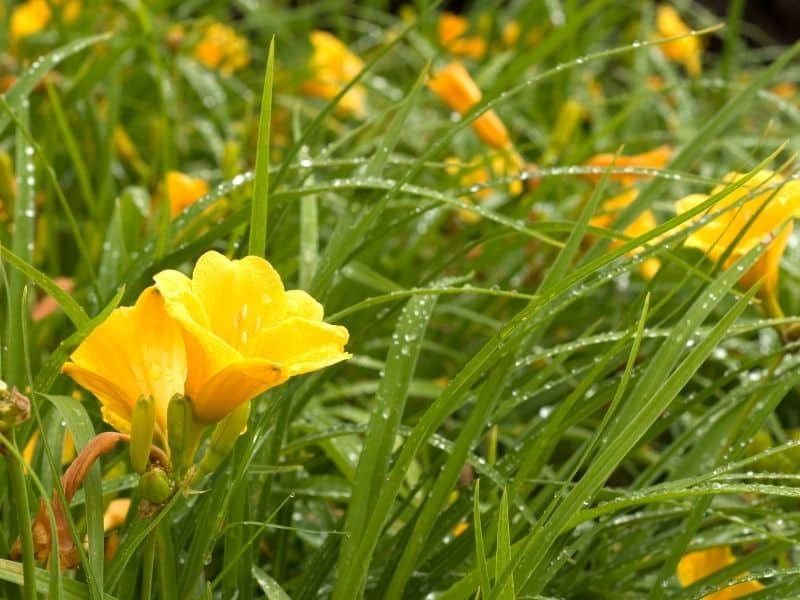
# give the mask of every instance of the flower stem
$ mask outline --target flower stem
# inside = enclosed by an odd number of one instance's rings
[[[19,532],[22,549],[21,557],[23,568],[23,576],[22,597],[26,600],[36,600],[35,567],[33,542],[27,490],[22,462],[15,456],[10,454],[6,456],[10,478],[10,485],[17,516]],[[7,434],[12,444],[16,445],[13,429]]]

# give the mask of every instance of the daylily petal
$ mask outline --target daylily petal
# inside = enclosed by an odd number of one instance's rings
[[[358,75],[364,66],[363,61],[335,36],[326,31],[318,30],[310,33],[310,41],[314,50],[309,62],[309,67],[313,74],[311,79],[303,83],[302,88],[305,93],[311,96],[330,100],[336,96],[342,88]],[[360,83],[350,89],[340,100],[336,110],[349,114],[362,119],[366,113],[366,89]]]
[[[208,316],[211,330],[233,348],[241,352],[246,349],[259,330],[277,323],[286,316],[287,308],[284,289],[279,275],[267,261],[259,257],[249,256],[239,260],[230,260],[214,251],[206,253],[198,260],[194,270],[192,283],[193,289],[203,306]]]
[[[101,411],[104,419],[115,429],[123,433],[130,433],[130,423],[132,408],[129,402],[130,394],[114,382],[98,374],[94,371],[83,367],[73,362],[68,362],[62,367],[62,372],[70,377],[81,386],[88,390],[100,400],[102,407]]]
[[[703,215],[699,215],[688,221],[687,225],[695,222],[703,216],[709,220],[689,235],[685,245],[700,249],[713,260],[719,260],[725,253],[729,254],[724,267],[729,268],[735,261],[757,245],[772,237],[768,247],[759,259],[740,280],[742,284],[749,287],[763,277],[765,283],[760,291],[761,297],[776,301],[780,261],[793,227],[792,220],[800,211],[800,185],[794,181],[785,182],[781,176],[772,171],[763,170],[756,173],[744,184],[726,194]],[[702,194],[694,194],[676,202],[675,207],[679,214],[693,208],[706,201],[710,197]],[[715,186],[711,195],[722,194],[728,185],[737,181],[746,175],[738,173],[729,173],[722,179],[725,183]]]
[[[166,176],[165,186],[170,208],[171,217],[174,218],[186,208],[207,194],[209,190],[208,184],[202,179],[190,176],[186,174],[176,171],[169,171]]]
[[[185,386],[185,393],[192,399],[196,398],[205,384],[213,375],[232,363],[241,360],[242,355],[211,330],[206,313],[198,298],[186,284],[192,281],[176,271],[166,271],[155,275],[156,285],[163,295],[167,311],[181,326],[187,359],[188,369]]]
[[[764,278],[763,286],[759,293],[763,295],[777,293],[778,277],[780,262],[793,229],[793,224],[789,223],[774,239],[752,267],[745,274],[740,281],[746,288],[755,284],[759,279]],[[726,269],[741,255],[727,259]]]
[[[162,297],[154,286],[143,291],[134,307],[117,309],[87,337],[71,356],[72,362],[64,364],[63,371],[94,393],[119,425],[130,421],[132,406],[141,395],[152,395],[156,406],[156,427],[162,437],[166,431],[166,406],[174,393],[183,392],[187,371],[186,357],[180,328],[167,314]]]
[[[209,327],[210,323],[204,307],[195,293],[192,286],[192,280],[182,273],[175,270],[164,270],[154,276],[156,286],[164,299],[168,310],[174,318],[191,320],[204,327]]]
[[[428,81],[428,87],[451,109],[463,115],[481,101],[482,95],[478,86],[462,63],[458,61],[454,61],[433,74]],[[492,109],[483,113],[472,122],[472,127],[476,134],[490,147],[501,150],[510,150],[513,146],[507,129],[497,114]]]
[[[324,314],[324,310],[321,304],[306,292],[301,290],[291,290],[286,292],[286,299],[288,306],[288,313],[291,315],[314,321],[322,321]]]
[[[183,391],[187,375],[187,358],[183,343],[182,332],[166,311],[164,299],[155,287],[149,287],[141,294],[134,308],[137,319],[137,334],[132,351],[135,357],[132,366],[139,381],[140,390],[143,394],[152,396],[155,402],[157,423],[162,426],[162,432],[166,433],[166,419],[168,403],[174,394]]]
[[[285,381],[289,377],[280,366],[270,361],[261,359],[245,359],[228,366],[206,381],[192,401],[195,419],[202,423],[213,423],[219,421],[238,406],[265,391]]]
[[[347,328],[295,317],[288,319],[273,327],[265,330],[258,337],[256,349],[258,356],[282,365],[289,377],[317,370],[349,358],[351,355],[343,351],[349,336]]]
[[[682,587],[686,587],[726,567],[735,564],[736,560],[729,546],[720,546],[703,550],[687,553],[681,559],[677,567],[677,577]],[[750,581],[728,587],[705,596],[703,600],[730,600],[746,596],[764,588],[763,584],[758,581]]]

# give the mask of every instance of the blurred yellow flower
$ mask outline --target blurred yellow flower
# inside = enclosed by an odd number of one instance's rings
[[[68,23],[73,21],[78,17],[81,7],[81,0],[33,0],[29,0],[15,7],[10,16],[9,33],[12,46],[24,38],[42,31],[48,25],[52,18],[52,6],[60,11],[60,16],[63,21]]]
[[[664,56],[671,60],[682,64],[690,76],[695,77],[701,74],[702,66],[701,58],[702,48],[699,37],[689,36],[659,45]],[[661,4],[657,7],[656,22],[656,27],[661,37],[672,37],[690,33],[692,29],[683,21],[677,11],[669,5]]]
[[[791,100],[796,98],[798,94],[798,89],[795,83],[786,81],[777,84],[770,88],[770,92],[785,100]]]
[[[207,25],[200,40],[194,48],[194,57],[209,69],[215,69],[226,75],[230,75],[248,64],[250,59],[248,42],[246,38],[236,33],[234,29],[218,22],[214,22]]]
[[[428,82],[428,87],[451,109],[462,115],[466,114],[474,106],[480,102],[482,95],[477,85],[461,62],[454,61],[432,75]],[[472,122],[472,128],[481,140],[492,148],[513,153],[515,162],[521,167],[524,162],[513,149],[513,145],[507,129],[493,109],[485,112]]]
[[[475,186],[475,191],[471,191],[471,196],[480,200],[490,197],[494,191],[493,186],[489,185],[493,179],[519,175],[521,170],[515,160],[508,153],[496,152],[488,157],[478,157],[467,163],[462,163],[459,159],[454,157],[447,159],[445,169],[450,176],[458,176],[459,185],[469,189]],[[457,213],[462,220],[469,223],[474,223],[481,219],[479,215],[468,209],[459,209]],[[522,180],[516,179],[508,183],[508,193],[515,196],[521,194],[523,190]],[[471,200],[470,196],[462,196],[461,200],[467,203]]]
[[[635,155],[626,156],[609,153],[602,153],[594,156],[584,163],[587,166],[601,168],[623,169],[628,167],[654,169],[663,169],[668,163],[672,155],[673,149],[669,146],[663,145],[649,151]],[[608,175],[610,180],[620,182],[625,188],[633,185],[637,179],[650,178],[648,174],[613,172]],[[597,182],[603,178],[603,173],[588,173],[583,176],[590,181]]]
[[[116,553],[119,543],[119,535],[117,531],[124,523],[127,517],[131,504],[130,498],[118,498],[111,501],[108,505],[103,516],[103,529],[106,534],[104,553],[105,558],[108,562],[113,558]]]
[[[682,587],[686,587],[724,568],[734,564],[736,560],[729,546],[721,546],[704,550],[688,553],[682,557],[677,567],[677,577]],[[747,596],[764,588],[763,584],[755,580],[734,585],[705,596],[703,600],[731,600]]]
[[[121,433],[129,433],[134,404],[140,396],[153,396],[156,422],[155,434],[165,448],[167,425],[166,417],[168,403],[174,394],[183,393],[187,372],[186,354],[180,328],[167,314],[163,299],[155,287],[149,287],[141,294],[133,307],[116,308],[107,319],[97,326],[72,354],[62,371],[96,396],[102,405],[102,414],[105,421]]]
[[[351,81],[362,71],[364,64],[341,40],[326,31],[317,30],[310,33],[310,40],[313,49],[309,64],[312,78],[302,84],[302,91],[310,96],[330,101]],[[366,91],[362,85],[357,84],[340,99],[336,110],[360,119],[366,115]]]
[[[785,181],[780,175],[768,170],[762,170],[745,184],[726,195],[705,213],[714,216],[708,223],[692,232],[685,242],[687,246],[700,249],[716,262],[730,246],[734,246],[724,264],[726,269],[755,246],[771,238],[766,250],[759,259],[739,281],[748,288],[764,277],[765,281],[760,291],[763,297],[773,301],[777,298],[779,264],[793,227],[792,220],[800,215],[800,181]],[[679,215],[706,201],[710,196],[703,194],[693,194],[676,202],[675,208]],[[746,175],[732,172],[724,176],[724,183],[713,188],[710,195],[718,194],[730,184],[739,180]],[[702,214],[690,220],[690,224],[702,218]],[[737,206],[745,197],[750,197]]]
[[[73,438],[70,431],[66,430],[64,436],[61,457],[61,465],[67,465],[76,457],[76,452]],[[22,453],[23,458],[26,464],[30,465],[33,460],[37,445],[41,434],[35,429],[25,446]]]
[[[439,17],[438,28],[439,44],[455,56],[463,56],[474,59],[480,59],[485,55],[487,47],[486,41],[478,36],[464,36],[469,28],[469,22],[466,17],[447,12],[445,12]]]
[[[220,420],[241,404],[294,376],[323,368],[351,357],[343,350],[349,336],[346,328],[323,323],[323,307],[308,294],[299,290],[285,291],[279,275],[267,261],[260,257],[249,256],[239,260],[230,260],[217,252],[209,251],[198,259],[191,279],[176,270],[163,271],[154,277],[158,291],[163,295],[168,313],[180,324],[186,348],[188,367],[185,392],[192,404],[195,419],[201,423],[213,423]]]
[[[166,192],[170,207],[170,212],[172,219],[178,215],[186,208],[207,194],[209,190],[208,184],[202,179],[190,176],[177,171],[169,171],[166,176]]]
[[[590,220],[590,225],[603,228],[610,228],[620,212],[635,200],[638,195],[638,189],[630,188],[622,193],[607,200],[602,205],[603,213],[594,217]],[[641,212],[634,221],[629,224],[624,231],[625,235],[631,238],[636,238],[652,230],[658,225],[653,212],[648,209]],[[645,279],[652,279],[660,268],[661,262],[656,258],[648,258],[640,265],[640,272]],[[616,240],[612,242],[612,247],[618,247],[623,242]],[[637,250],[630,253],[634,255],[641,250]]]
[[[503,28],[501,36],[503,42],[506,47],[515,46],[520,36],[521,28],[518,22],[512,19],[511,21],[507,22]]]
[[[103,529],[105,533],[120,527],[124,523],[131,505],[131,498],[118,498],[111,501],[104,512],[103,517]]]
[[[45,28],[51,19],[52,13],[49,3],[45,0],[29,0],[14,8],[11,14],[9,27],[11,43],[13,44],[26,37],[39,32]]]

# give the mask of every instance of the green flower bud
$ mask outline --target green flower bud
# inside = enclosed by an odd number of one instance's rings
[[[168,501],[176,489],[174,483],[161,467],[155,467],[141,475],[139,483],[139,490],[143,499],[155,504],[162,504]]]
[[[0,206],[4,205],[7,207],[12,205],[15,199],[15,176],[11,156],[6,152],[0,152]],[[5,220],[2,214],[0,214],[0,220]],[[0,209],[0,213],[3,213],[2,209]]]
[[[229,454],[240,435],[246,431],[250,410],[250,402],[246,402],[238,407],[216,425],[209,442],[209,446],[202,458],[199,467],[199,477],[209,473],[217,469],[225,458]]]
[[[132,413],[130,443],[130,454],[131,464],[135,472],[143,474],[147,468],[155,427],[155,404],[152,396],[140,396],[134,405]]]
[[[191,403],[185,395],[175,394],[170,401],[167,412],[167,418],[168,440],[172,465],[177,473],[181,474],[192,465],[202,429],[201,425],[195,422]]]

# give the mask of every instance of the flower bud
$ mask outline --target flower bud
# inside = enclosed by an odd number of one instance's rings
[[[215,471],[232,449],[238,437],[246,431],[250,410],[250,402],[246,402],[238,407],[226,417],[217,424],[211,436],[208,448],[203,456],[199,466],[199,477]]]
[[[11,157],[7,152],[0,152],[0,205],[11,206],[15,200],[16,194],[16,188],[15,175]]]
[[[143,396],[138,398],[134,405],[132,413],[130,441],[130,456],[131,464],[135,472],[141,474],[145,472],[149,461],[150,449],[153,439],[155,424],[155,404],[152,396]]]
[[[450,108],[463,116],[481,101],[482,94],[478,86],[462,63],[456,61],[435,72],[428,81],[428,87]],[[498,116],[492,109],[484,112],[472,122],[472,128],[481,140],[492,148],[500,150],[509,150],[513,147],[508,130]]]
[[[169,500],[174,492],[175,488],[174,484],[164,470],[159,467],[155,467],[141,475],[139,483],[139,488],[142,498],[154,504],[162,504]]]
[[[4,433],[28,419],[30,415],[30,400],[22,394],[14,387],[9,390],[7,385],[0,379],[0,432]]]
[[[194,421],[192,406],[188,398],[181,394],[175,394],[169,402],[167,413],[167,420],[168,440],[172,464],[177,473],[182,473],[192,465],[202,427]]]
[[[542,164],[551,164],[555,162],[560,155],[568,146],[570,141],[581,122],[587,116],[587,110],[582,104],[573,99],[568,99],[560,107],[550,138],[548,147],[542,160]]]

